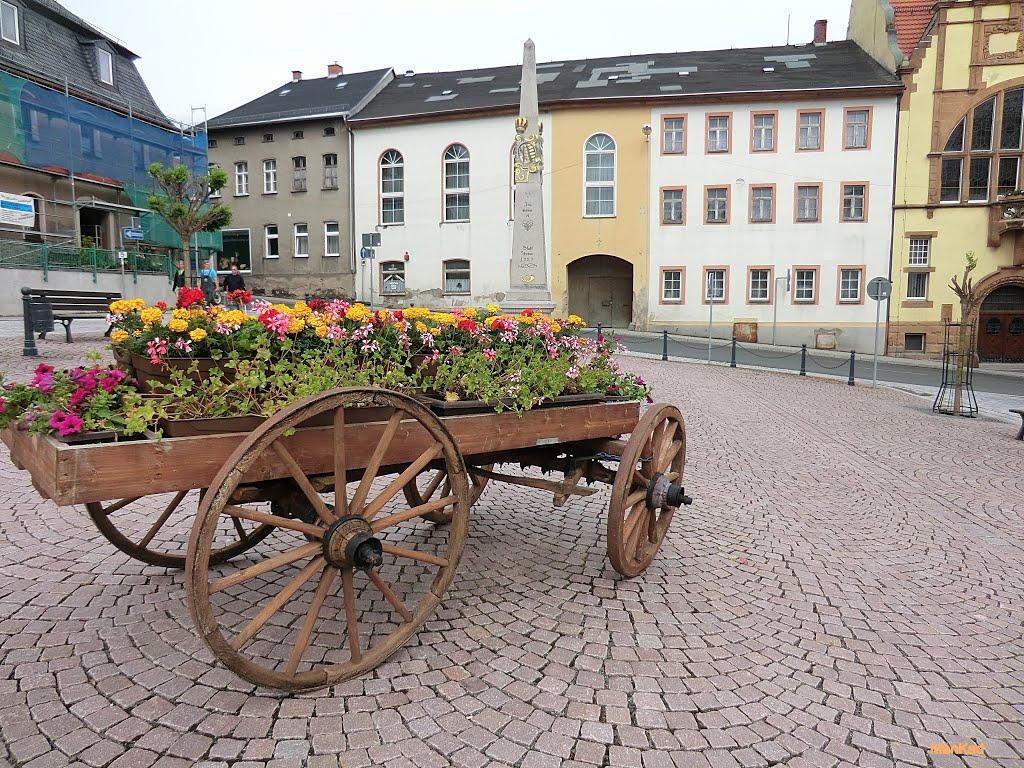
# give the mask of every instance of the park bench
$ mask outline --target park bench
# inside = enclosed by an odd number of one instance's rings
[[[1017,440],[1024,440],[1024,409],[1009,409],[1011,413],[1017,414],[1021,417],[1022,421],[1021,427],[1016,437]]]
[[[52,327],[50,320],[61,323],[64,327],[67,344],[73,341],[70,329],[71,322],[76,319],[105,319],[109,314],[109,306],[111,302],[123,298],[119,292],[43,289],[23,287],[21,291],[23,296],[23,311],[25,315],[26,329],[31,328],[38,331],[40,339],[45,339],[46,335]],[[104,336],[110,333],[109,325]]]

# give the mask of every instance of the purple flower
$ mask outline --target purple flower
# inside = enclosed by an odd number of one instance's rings
[[[51,416],[49,422],[49,426],[58,431],[61,436],[65,436],[82,431],[83,420],[76,416],[59,411],[55,411]]]

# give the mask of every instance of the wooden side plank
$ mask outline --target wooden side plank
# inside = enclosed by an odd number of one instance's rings
[[[246,434],[238,433],[90,445],[66,445],[46,436],[5,430],[4,440],[12,449],[12,454],[31,474],[39,493],[61,505],[74,504],[206,487]],[[614,437],[631,432],[639,420],[639,405],[633,401],[560,407],[528,411],[521,417],[513,413],[454,416],[442,418],[467,461],[477,454],[583,440]],[[307,474],[333,473],[332,427],[300,429],[285,441],[288,451]],[[401,422],[384,458],[384,465],[410,464],[435,442],[414,419]],[[346,460],[349,467],[366,467],[385,432],[387,421],[346,424]],[[245,477],[245,483],[291,476],[274,454],[261,457]]]

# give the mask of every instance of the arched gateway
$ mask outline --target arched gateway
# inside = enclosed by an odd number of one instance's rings
[[[589,255],[569,263],[567,274],[569,313],[581,316],[593,327],[600,323],[605,327],[626,328],[632,322],[633,276],[633,264],[610,255]]]

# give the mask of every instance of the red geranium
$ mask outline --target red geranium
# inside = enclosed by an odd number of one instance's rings
[[[476,322],[469,318],[464,318],[458,322],[457,327],[460,330],[471,332],[475,331],[478,327]]]
[[[196,288],[183,287],[179,289],[176,306],[178,308],[187,308],[197,303],[205,302],[205,295],[201,289]]]
[[[533,316],[535,314],[535,310],[531,309],[524,309],[521,313],[522,316],[529,317]]]
[[[158,301],[155,306],[160,309],[162,310],[166,310],[167,306],[166,302],[162,301]]]
[[[308,304],[311,311],[316,312],[321,312],[325,310],[327,306],[326,300],[317,298],[319,299],[312,299]]]
[[[238,289],[227,294],[227,299],[232,302],[238,304],[249,304],[252,300],[252,295],[250,291]]]

